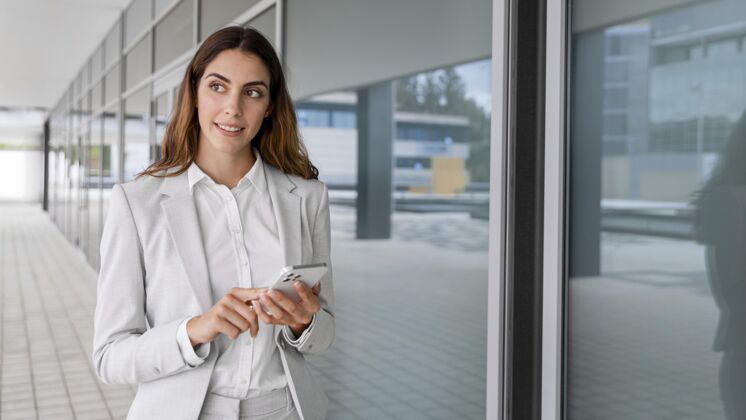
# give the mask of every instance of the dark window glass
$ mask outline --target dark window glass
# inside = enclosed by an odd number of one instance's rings
[[[258,0],[202,0],[200,3],[200,33],[201,39],[204,39],[221,27],[229,23],[260,1]],[[244,22],[235,22],[239,24]]]
[[[130,4],[124,15],[125,23],[125,48],[131,45],[135,40],[145,29],[150,23],[152,18],[151,13],[151,0],[133,0]]]
[[[178,5],[155,27],[155,69],[156,71],[175,59],[191,48],[193,44],[194,34],[193,2],[190,0],[184,0]]]
[[[746,0],[724,0],[715,2],[685,2],[672,9],[647,2],[644,10],[629,2],[619,3],[620,9],[605,9],[605,22],[624,22],[572,34],[570,87],[567,198],[568,202],[567,359],[566,419],[577,420],[618,419],[696,419],[723,420],[746,419],[746,307],[746,265],[742,256],[746,246],[746,129],[746,58],[737,41],[746,35]],[[590,11],[590,3],[575,2],[575,19]],[[640,16],[635,22],[613,17],[624,10],[625,16]]]
[[[132,88],[151,74],[151,35],[149,34],[139,42],[133,49],[128,52],[126,57],[125,90]]]

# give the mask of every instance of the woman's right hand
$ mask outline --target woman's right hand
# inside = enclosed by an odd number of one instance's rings
[[[257,335],[259,326],[256,313],[250,306],[249,302],[258,298],[267,288],[244,288],[234,287],[206,312],[189,320],[186,327],[188,336],[193,347],[212,341],[220,332],[234,340],[244,331],[249,330],[252,337]]]

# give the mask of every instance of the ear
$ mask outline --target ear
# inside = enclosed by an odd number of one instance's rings
[[[273,106],[271,103],[268,107],[268,108],[264,115],[264,118],[267,118],[273,111]]]

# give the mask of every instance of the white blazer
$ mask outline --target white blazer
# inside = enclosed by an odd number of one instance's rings
[[[101,268],[98,280],[92,357],[96,373],[102,382],[112,384],[140,384],[127,419],[167,419],[182,420],[198,418],[217,355],[213,342],[207,360],[198,367],[191,367],[183,360],[176,338],[178,324],[186,318],[206,312],[213,302],[195,204],[188,187],[187,171],[178,176],[162,178],[147,176],[114,187],[101,241]],[[295,405],[303,420],[325,419],[327,399],[320,387],[314,383],[305,364],[304,355],[323,352],[331,345],[334,335],[333,289],[330,256],[330,231],[328,189],[322,182],[286,174],[265,163],[269,194],[274,208],[285,265],[326,262],[330,269],[321,281],[320,310],[306,340],[297,349],[286,342],[280,328],[275,328],[275,338]]]

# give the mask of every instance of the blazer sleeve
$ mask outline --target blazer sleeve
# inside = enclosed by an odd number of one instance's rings
[[[94,318],[93,352],[92,357],[96,374],[102,382],[109,384],[132,384],[146,382],[193,368],[182,358],[177,339],[177,329],[183,318],[165,324],[149,328],[145,310],[145,269],[142,246],[130,206],[124,190],[120,185],[115,185],[112,191],[107,218],[104,225],[101,242],[101,265],[97,286],[97,300]]]
[[[330,347],[334,339],[335,331],[334,303],[332,266],[330,257],[331,251],[331,241],[330,218],[328,188],[324,185],[316,215],[312,234],[313,262],[327,262],[328,270],[321,279],[321,289],[318,297],[321,308],[315,315],[312,324],[296,342],[287,339],[287,335],[292,336],[292,332],[286,331],[286,340],[300,352],[304,354],[316,354],[321,353]]]

